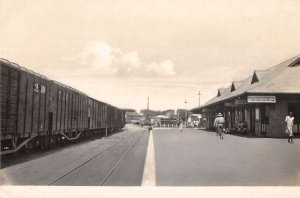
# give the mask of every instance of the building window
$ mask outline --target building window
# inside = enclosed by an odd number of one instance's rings
[[[260,111],[259,107],[255,107],[255,121],[260,121]]]

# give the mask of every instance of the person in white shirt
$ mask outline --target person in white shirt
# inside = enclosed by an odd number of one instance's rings
[[[183,128],[183,123],[181,122],[179,126],[180,130],[181,133]]]
[[[293,143],[293,133],[292,128],[293,130],[294,119],[293,114],[291,111],[288,116],[287,115],[285,120],[286,124],[286,134],[287,132],[289,136],[288,141],[289,143]]]
[[[224,128],[225,120],[222,114],[223,113],[218,113],[217,117],[216,117],[214,122],[214,126],[216,129],[217,136],[218,134],[222,140],[223,139],[223,135],[222,132]]]

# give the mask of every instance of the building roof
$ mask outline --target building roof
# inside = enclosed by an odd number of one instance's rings
[[[126,112],[126,116],[129,117],[144,117],[144,116],[136,112]]]
[[[220,96],[226,92],[227,88],[220,88],[219,87],[217,96]]]
[[[218,93],[216,97],[213,98],[203,105],[199,107],[194,108],[190,111],[195,111],[199,110],[204,107],[226,100],[239,96],[246,93],[252,94],[253,93],[268,93],[289,94],[293,94],[295,93],[300,94],[300,77],[300,55],[292,58],[277,65],[266,70],[255,70],[252,76],[246,78],[241,81],[233,81],[230,87],[226,88],[227,89],[222,88],[218,89]]]
[[[240,81],[233,81],[231,87],[231,91],[235,91],[235,90],[239,89],[239,88],[244,82],[244,80]]]
[[[222,101],[226,99],[229,99],[237,96],[242,94],[250,87],[251,83],[251,77],[249,77],[245,79],[244,78],[243,83],[240,84],[238,89],[232,90],[232,85],[225,90],[222,95],[218,96],[217,96],[213,98],[202,106],[197,108],[198,109],[203,107],[206,106]]]
[[[270,69],[266,75],[258,82],[253,85],[256,85],[252,87],[246,92],[251,93],[286,93],[284,94],[291,93],[300,93],[300,77],[299,79],[300,73],[300,58],[299,56],[298,60],[286,66],[282,64],[282,67],[275,68],[271,70]]]
[[[136,112],[136,110],[128,108],[123,108],[122,110],[126,112]]]
[[[163,115],[159,115],[154,118],[163,118],[166,119],[170,117]]]
[[[252,78],[252,82],[250,83],[254,84],[253,83],[261,81],[265,75],[268,71],[269,70],[255,70]]]

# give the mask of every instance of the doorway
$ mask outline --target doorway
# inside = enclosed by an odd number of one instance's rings
[[[53,112],[49,112],[48,115],[48,134],[51,134],[52,133],[53,125]]]
[[[254,134],[255,132],[255,108],[254,107],[250,107],[250,126],[249,124],[250,128],[250,133]]]

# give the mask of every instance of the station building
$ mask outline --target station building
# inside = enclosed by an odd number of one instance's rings
[[[288,114],[288,112],[293,112],[295,118],[295,122],[293,128],[294,135],[299,135],[300,115],[300,56],[296,56],[288,60],[266,70],[255,70],[252,76],[249,77],[240,81],[233,81],[229,87],[223,88],[219,88],[215,97],[202,106],[190,110],[194,113],[203,113],[207,120],[206,128],[211,129],[213,128],[213,123],[217,113],[222,112],[225,118],[227,127],[230,129],[235,129],[238,125],[245,124],[247,127],[247,134],[254,134],[258,136],[277,137],[286,137],[285,130],[285,118]]]
[[[125,115],[126,123],[140,124],[144,119],[145,121],[145,117],[142,115],[138,113],[134,110],[130,109],[125,109],[124,112],[125,110]]]

